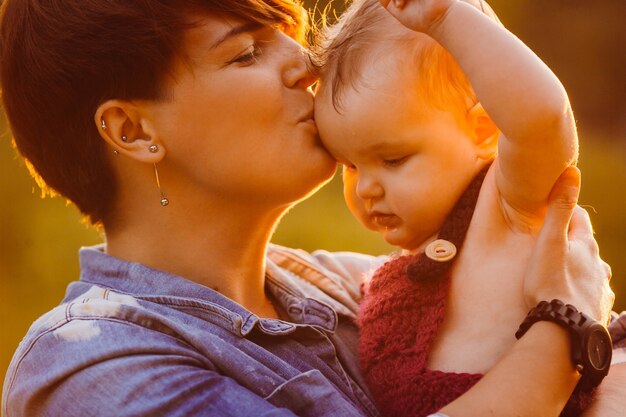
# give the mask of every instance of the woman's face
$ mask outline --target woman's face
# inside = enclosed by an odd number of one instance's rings
[[[235,199],[252,204],[288,204],[307,195],[331,176],[335,169],[335,161],[321,145],[313,118],[314,99],[309,87],[315,81],[309,73],[301,46],[278,29],[223,16],[210,16],[202,19],[200,26],[186,31],[181,56],[174,65],[172,79],[166,84],[165,93],[168,98],[148,105],[147,119],[165,150],[165,156],[159,164],[160,177],[173,202],[172,188],[184,190],[187,199],[191,193],[213,193],[221,198]]]

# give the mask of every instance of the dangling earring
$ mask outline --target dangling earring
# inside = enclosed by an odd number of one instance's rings
[[[159,178],[158,171],[156,163],[154,163],[155,179],[156,177],[157,187],[158,187],[161,198],[160,203],[163,207],[167,206],[169,203],[169,201],[165,196],[162,191]]]
[[[161,196],[160,204],[164,207],[168,205],[169,204],[169,200],[167,199],[162,191],[156,163],[153,164],[154,167],[155,175],[158,189]],[[155,144],[149,146],[149,152],[153,153],[157,153],[159,150],[158,146]]]

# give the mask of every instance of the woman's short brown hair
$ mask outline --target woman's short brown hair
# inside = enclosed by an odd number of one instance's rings
[[[303,40],[307,15],[297,0],[4,0],[0,14],[0,79],[4,109],[10,123],[15,145],[25,159],[30,170],[45,194],[60,194],[76,204],[93,224],[106,223],[115,201],[117,184],[105,153],[105,143],[100,137],[93,118],[98,105],[109,99],[161,99],[160,87],[181,44],[183,32],[194,23],[189,21],[190,12],[230,14],[264,24],[278,24],[298,40]]]

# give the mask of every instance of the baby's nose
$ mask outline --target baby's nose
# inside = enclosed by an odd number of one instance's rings
[[[380,183],[372,176],[368,175],[359,175],[356,191],[359,198],[366,200],[370,199],[379,198],[384,194],[384,190]]]

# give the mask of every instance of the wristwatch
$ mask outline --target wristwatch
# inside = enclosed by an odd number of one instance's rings
[[[550,302],[542,301],[530,311],[515,334],[516,339],[521,338],[533,324],[539,321],[550,321],[567,328],[571,336],[572,346],[572,360],[581,377],[577,388],[586,389],[596,387],[608,373],[612,356],[612,341],[607,329],[601,324],[569,304],[565,304],[556,298]]]

